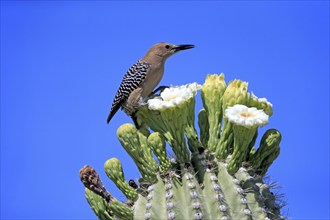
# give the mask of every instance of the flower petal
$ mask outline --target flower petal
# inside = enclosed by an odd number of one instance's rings
[[[187,101],[191,98],[195,96],[197,91],[201,89],[201,85],[200,85],[196,83],[192,83],[186,85],[167,88],[160,94],[160,97],[156,97],[152,99],[149,99],[148,102],[149,109],[154,110],[161,110],[174,107],[182,104]]]

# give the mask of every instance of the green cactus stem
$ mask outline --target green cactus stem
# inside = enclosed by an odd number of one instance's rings
[[[197,152],[199,148],[203,148],[203,145],[201,141],[199,140],[197,132],[194,125],[195,123],[195,107],[194,109],[195,103],[195,99],[193,98],[189,100],[190,103],[188,104],[187,113],[187,124],[185,128],[185,134],[187,138],[188,142],[189,149],[192,153]]]
[[[207,113],[205,109],[201,109],[198,115],[198,124],[200,128],[200,138],[202,145],[206,148],[209,138],[209,132],[210,126],[208,121],[208,117]]]
[[[260,190],[258,186],[257,185],[256,180],[250,175],[246,169],[242,168],[235,174],[235,176],[242,186],[242,188],[245,194],[245,203],[249,206],[251,210],[253,210],[251,213],[253,219],[257,219],[261,218],[264,219],[268,217],[267,213],[264,210],[265,205],[263,200],[259,198],[261,194],[260,195]]]
[[[241,220],[262,219],[266,220],[275,219],[285,219],[281,214],[281,209],[283,205],[277,196],[272,191],[272,184],[266,184],[264,176],[271,165],[280,153],[281,134],[275,129],[268,129],[262,137],[258,148],[255,144],[258,134],[258,128],[267,124],[269,118],[272,114],[272,105],[265,99],[260,99],[246,91],[248,83],[238,80],[234,80],[226,87],[223,74],[219,75],[208,75],[203,86],[192,84],[166,89],[157,97],[149,99],[146,105],[140,108],[137,114],[143,128],[139,130],[131,124],[125,124],[119,127],[117,134],[119,141],[126,151],[134,161],[141,174],[138,184],[132,180],[126,183],[122,165],[118,159],[112,158],[105,162],[104,167],[107,175],[123,193],[128,201],[121,202],[114,198],[104,187],[94,169],[88,166],[81,169],[80,176],[85,188],[87,201],[98,218],[102,220],[123,219],[153,220],[160,219],[172,220],[177,219],[218,219],[222,220],[237,219]],[[198,113],[198,122],[200,133],[199,138],[195,126],[195,95],[200,88],[204,108]],[[173,150],[175,157],[169,158],[166,147],[166,141]]]
[[[250,142],[251,142],[256,132],[257,128],[246,128],[242,126],[236,125],[234,123],[233,127],[234,139],[234,148],[233,153],[230,158],[228,164],[228,169],[229,173],[234,174],[236,173],[239,168],[246,159],[247,156],[250,151],[248,147]]]

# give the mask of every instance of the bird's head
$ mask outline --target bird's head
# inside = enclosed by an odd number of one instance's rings
[[[182,50],[186,50],[189,49],[194,48],[194,45],[188,44],[177,45],[163,42],[161,42],[152,46],[147,53],[146,56],[154,56],[159,57],[166,60],[167,58],[176,53]]]

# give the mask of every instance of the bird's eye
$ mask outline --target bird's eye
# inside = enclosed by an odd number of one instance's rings
[[[169,45],[165,45],[165,48],[168,49],[171,47]]]

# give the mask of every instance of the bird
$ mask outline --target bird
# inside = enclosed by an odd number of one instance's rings
[[[164,73],[164,66],[167,58],[180,51],[194,48],[194,45],[190,44],[183,44],[177,45],[165,42],[161,42],[152,46],[143,57],[130,67],[124,76],[114,97],[109,114],[107,118],[107,125],[109,123],[120,107],[125,113],[131,117],[137,129],[139,126],[137,122],[136,113],[138,109],[142,104],[146,98],[158,91],[166,88],[166,86],[160,86],[153,92],[154,88],[158,85],[162,78]]]

